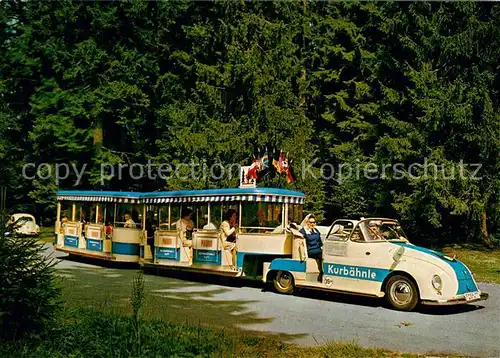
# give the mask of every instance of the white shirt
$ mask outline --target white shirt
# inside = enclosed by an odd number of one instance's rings
[[[217,230],[217,227],[212,223],[208,223],[210,224],[205,224],[207,225],[203,226],[203,230]]]
[[[220,230],[221,238],[224,243],[228,237],[235,232],[235,227],[231,228],[229,223],[228,221],[224,221],[221,223]]]

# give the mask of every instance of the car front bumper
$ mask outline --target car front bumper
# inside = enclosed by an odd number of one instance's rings
[[[422,300],[422,304],[429,305],[443,306],[450,305],[454,305],[467,304],[476,302],[488,299],[489,295],[487,292],[481,292],[480,294],[480,298],[479,298],[472,300],[467,301],[464,296],[455,299],[447,300]]]

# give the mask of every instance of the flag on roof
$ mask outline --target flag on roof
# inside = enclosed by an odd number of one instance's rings
[[[252,179],[258,180],[258,173],[260,169],[260,161],[258,161],[254,156],[253,161],[247,173],[247,180]]]

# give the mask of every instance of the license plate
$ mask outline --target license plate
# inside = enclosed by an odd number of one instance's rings
[[[464,294],[465,298],[466,301],[470,301],[472,300],[479,299],[480,297],[480,293],[478,292],[469,292]]]

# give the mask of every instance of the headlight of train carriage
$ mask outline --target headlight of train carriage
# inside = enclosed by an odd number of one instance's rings
[[[439,275],[434,275],[431,282],[432,282],[432,286],[438,291],[441,291],[442,287],[442,281]]]

